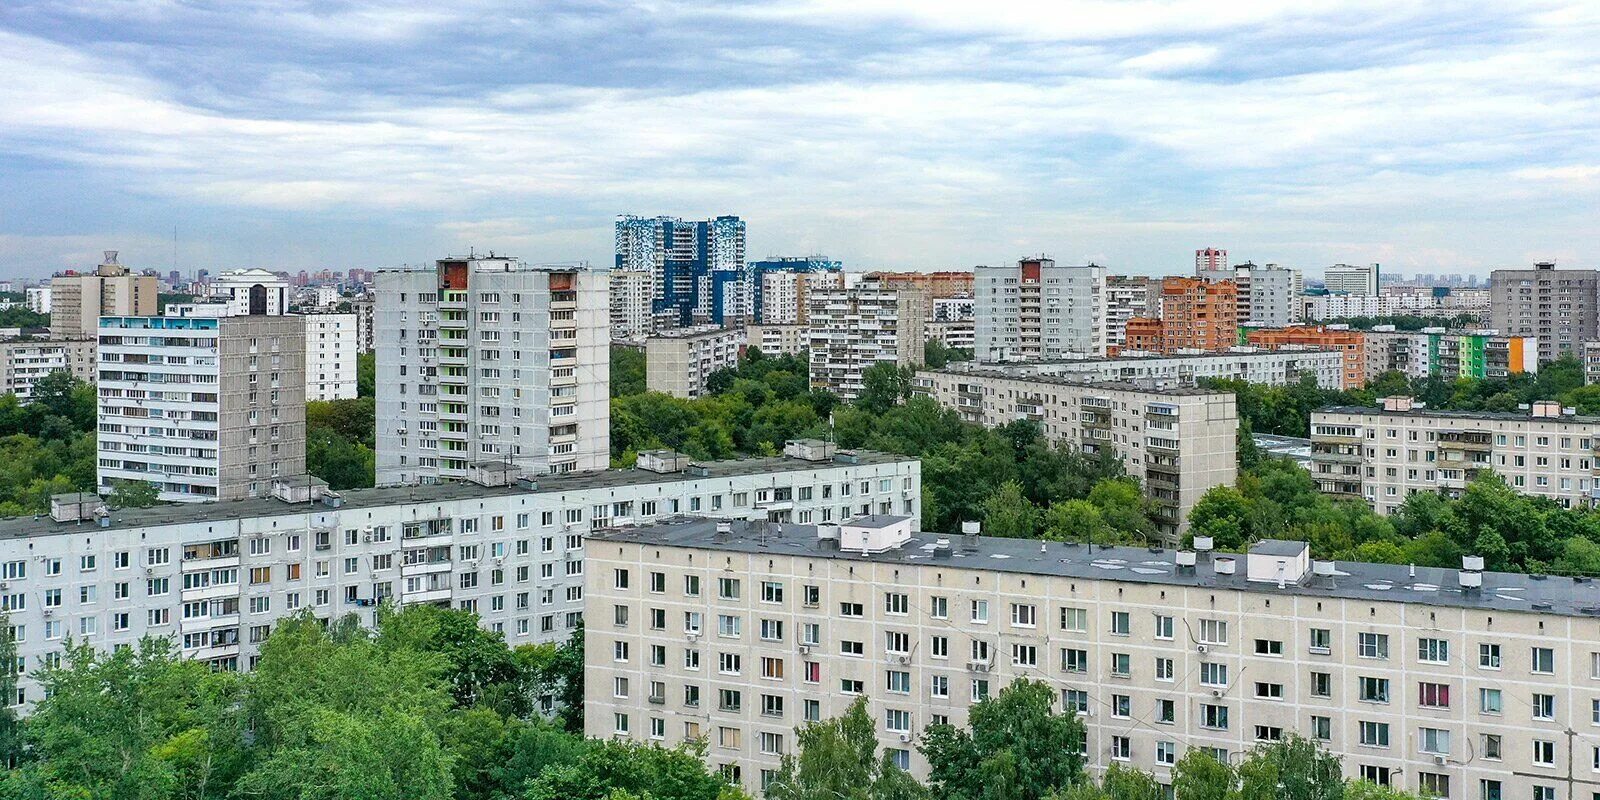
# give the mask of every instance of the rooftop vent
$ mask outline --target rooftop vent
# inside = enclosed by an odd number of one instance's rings
[[[635,467],[640,470],[663,474],[670,474],[684,471],[690,462],[687,455],[668,449],[645,451],[638,453]]]
[[[1212,536],[1195,536],[1193,539],[1193,549],[1198,553],[1208,553],[1214,549],[1214,541]]]
[[[822,462],[832,459],[837,451],[835,443],[814,439],[798,439],[786,441],[783,453],[787,456],[807,461]]]
[[[1552,401],[1537,401],[1532,404],[1530,411],[1531,418],[1559,418],[1562,414],[1562,408],[1558,402]]]
[[[1213,565],[1214,570],[1217,575],[1234,575],[1236,572],[1236,560],[1232,557],[1227,556],[1214,558]]]
[[[935,543],[933,550],[933,556],[937,559],[947,559],[951,557],[952,551],[950,540],[946,538],[940,538]]]
[[[57,522],[73,522],[93,519],[96,515],[105,513],[106,507],[102,499],[97,494],[85,492],[53,495],[51,499],[51,518]]]
[[[1176,558],[1175,563],[1179,574],[1192,574],[1196,568],[1197,556],[1195,552],[1187,550],[1181,550],[1176,552]]]
[[[1251,546],[1247,555],[1247,579],[1252,582],[1273,582],[1281,584],[1299,584],[1310,572],[1310,548],[1306,542],[1275,540],[1262,540]]]
[[[1335,562],[1330,560],[1312,560],[1312,574],[1318,577],[1326,577],[1330,578],[1334,576],[1336,572]]]
[[[717,541],[726,541],[732,538],[732,523],[729,521],[718,521],[716,524],[713,538]]]
[[[840,534],[840,526],[836,524],[824,523],[816,526],[819,547],[824,550],[839,550]]]
[[[686,474],[697,477],[710,477],[710,469],[706,465],[695,463],[689,463],[683,469]]]
[[[537,491],[538,487],[538,483],[537,479],[530,475],[520,475],[516,481],[516,485],[521,489],[528,491]]]

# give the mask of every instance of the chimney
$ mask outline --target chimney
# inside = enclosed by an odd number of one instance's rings
[[[1234,558],[1230,557],[1216,557],[1213,562],[1214,572],[1218,575],[1234,575],[1236,571],[1236,562]]]
[[[981,524],[977,521],[964,521],[962,524],[962,532],[964,540],[964,547],[968,550],[976,550],[978,547],[978,540],[981,529]]]

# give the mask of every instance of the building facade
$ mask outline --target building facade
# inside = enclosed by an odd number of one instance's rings
[[[1160,318],[1132,317],[1125,326],[1125,351],[1163,354],[1186,351],[1221,351],[1237,344],[1237,285],[1231,280],[1215,281],[1168,276],[1161,281]]]
[[[1427,328],[1417,332],[1395,331],[1391,325],[1361,332],[1367,362],[1366,379],[1370,381],[1387,371],[1399,371],[1410,377],[1482,378],[1503,379],[1515,374],[1538,372],[1537,343],[1532,337],[1503,336],[1483,331],[1450,332],[1440,328]]]
[[[747,326],[746,331],[748,346],[759,349],[764,355],[786,355],[807,356],[809,352],[809,324],[794,324],[772,325],[762,324]]]
[[[1106,271],[1097,265],[1059,266],[1051,258],[1025,258],[1013,266],[975,267],[976,358],[981,361],[1017,361],[1105,355],[1106,349]]]
[[[1219,277],[1225,277],[1230,270],[1227,250],[1208,247],[1195,250],[1195,277],[1213,279]]]
[[[1236,267],[1234,281],[1238,288],[1237,324],[1270,327],[1288,326],[1302,321],[1302,311],[1300,298],[1304,291],[1303,280],[1299,271],[1282,268],[1270,264],[1263,266],[1247,264]]]
[[[1173,551],[911,533],[888,523],[786,529],[780,539],[759,525],[686,522],[597,534],[589,544],[585,594],[591,605],[586,664],[586,734],[670,745],[703,738],[708,763],[738,777],[752,792],[771,782],[801,723],[836,717],[865,697],[879,746],[897,763],[925,778],[929,766],[916,747],[929,724],[967,725],[970,706],[1020,678],[1048,683],[1084,722],[1086,765],[1093,775],[1115,764],[1143,771],[1169,786],[1176,762],[1191,748],[1232,763],[1256,746],[1298,733],[1338,755],[1345,777],[1453,800],[1588,796],[1591,762],[1600,756],[1600,741],[1587,732],[1600,688],[1600,623],[1592,613],[1592,583],[1482,571],[1482,558],[1465,559],[1462,570],[1312,560],[1304,542],[1262,541],[1243,554]]]
[[[817,254],[817,256],[777,256],[750,262],[747,271],[747,281],[752,293],[750,319],[754,321],[770,324],[786,324],[806,321],[807,290],[812,286],[829,285],[842,285],[842,263]],[[770,309],[768,303],[769,287],[771,291]]]
[[[1553,360],[1563,353],[1579,353],[1583,342],[1600,338],[1600,330],[1597,326],[1597,293],[1600,289],[1600,272],[1590,269],[1557,269],[1553,262],[1540,262],[1531,269],[1508,269],[1492,271],[1490,281],[1491,324],[1500,334],[1534,336],[1539,341],[1539,358],[1542,362]]]
[[[1302,316],[1309,321],[1338,320],[1364,316],[1371,317],[1402,315],[1449,318],[1474,313],[1471,309],[1445,306],[1441,297],[1431,294],[1386,291],[1382,294],[1361,295],[1347,294],[1314,295],[1299,298]]]
[[[922,363],[925,342],[922,312],[927,299],[917,290],[890,290],[871,283],[863,283],[855,288],[821,289],[812,294],[807,340],[812,388],[830,391],[849,401],[857,398],[863,387],[863,376],[868,369],[879,364],[913,366]]]
[[[1364,385],[1366,374],[1365,340],[1360,332],[1321,326],[1293,326],[1285,328],[1278,328],[1250,330],[1245,333],[1244,342],[1251,346],[1271,350],[1290,348],[1339,351],[1344,355],[1343,379],[1341,388],[1354,389]]]
[[[92,383],[96,376],[96,343],[94,339],[67,340],[25,336],[0,339],[0,393],[14,394],[20,402],[25,403],[31,399],[33,385],[53,372],[66,372],[76,379]]]
[[[1247,347],[1237,347],[1223,353],[1192,353],[1165,355],[1133,355],[1102,359],[1082,359],[1022,364],[986,364],[974,362],[951,363],[946,369],[952,371],[996,371],[1016,377],[1062,378],[1129,383],[1148,389],[1161,389],[1193,386],[1201,378],[1236,379],[1264,385],[1285,385],[1297,383],[1305,376],[1313,377],[1320,388],[1335,389],[1343,387],[1344,357],[1342,352],[1330,350],[1288,349],[1274,351]]]
[[[781,523],[826,521],[884,510],[920,514],[920,469],[914,459],[866,452],[835,456],[817,443],[791,456],[691,465],[684,459],[647,457],[651,468],[523,480],[331,492],[299,482],[279,482],[272,497],[216,503],[201,518],[190,508],[167,505],[105,513],[95,495],[58,497],[52,517],[0,519],[0,562],[6,584],[0,595],[17,640],[24,711],[43,696],[36,670],[60,658],[67,640],[103,648],[135,644],[145,635],[173,637],[183,655],[225,669],[249,669],[275,621],[307,609],[329,622],[352,613],[371,626],[379,602],[438,604],[472,611],[511,644],[565,641],[582,620],[585,543],[592,531],[617,525],[642,524],[687,513]]]
[[[1551,498],[1565,507],[1588,506],[1595,498],[1595,448],[1600,445],[1600,418],[1576,416],[1553,402],[1539,402],[1521,413],[1439,411],[1422,408],[1409,397],[1384,398],[1379,407],[1340,406],[1320,409],[1312,414],[1313,475],[1324,494],[1363,498],[1382,514],[1392,514],[1415,492],[1436,492],[1458,497],[1481,471],[1491,470],[1518,492]]]
[[[948,298],[965,297],[972,297],[975,291],[975,280],[974,273],[969,271],[901,272],[879,272],[866,273],[865,280],[876,282],[886,288],[895,289],[911,289],[923,291],[935,301]]]
[[[103,495],[125,480],[155,483],[161,500],[196,502],[262,497],[270,493],[272,481],[305,476],[305,327],[300,316],[258,315],[235,316],[139,317],[102,316],[99,321],[98,362],[98,489]]]
[[[612,269],[609,275],[609,308],[612,339],[626,339],[648,335],[653,329],[652,303],[655,279],[649,270]]]
[[[609,346],[606,272],[571,266],[532,266],[506,256],[441,259],[433,270],[379,271],[376,281],[377,483],[383,485],[426,483],[466,477],[474,464],[489,461],[509,462],[522,471],[536,473],[602,469],[609,464]]]
[[[305,327],[306,357],[306,400],[323,401],[357,398],[357,361],[360,333],[357,316],[353,313],[337,314],[306,314],[300,317]]]
[[[666,216],[651,218],[623,215],[616,222],[615,270],[648,271],[653,276],[652,313],[656,329],[711,323],[720,325],[746,320],[750,312],[750,293],[745,254],[746,225],[739,217],[726,215],[707,220],[690,222]]]
[[[50,286],[46,284],[41,286],[30,286],[25,288],[25,306],[28,310],[38,314],[52,314],[52,294]]]
[[[119,263],[117,251],[105,251],[104,261],[93,273],[81,274],[70,271],[53,276],[50,283],[51,331],[55,337],[63,339],[94,338],[101,315],[124,316],[147,316],[158,314],[158,279],[154,276],[137,275]]]
[[[1126,328],[1130,320],[1135,318],[1154,319],[1160,316],[1160,282],[1145,276],[1108,276],[1106,280],[1106,296],[1107,300],[1106,325],[1107,355],[1114,356],[1127,348]]]
[[[736,367],[746,346],[746,330],[741,328],[729,329],[709,325],[700,327],[657,332],[645,341],[647,390],[685,398],[697,398],[706,393],[707,379],[717,371]]]
[[[1149,390],[1131,384],[1094,382],[1062,377],[1016,376],[1002,370],[977,367],[965,370],[925,370],[918,372],[913,389],[960,413],[965,420],[993,428],[1021,419],[1039,423],[1047,440],[1064,442],[1087,453],[1112,452],[1121,458],[1130,476],[1137,478],[1155,509],[1155,517],[1165,541],[1176,543],[1186,529],[1189,509],[1213,486],[1232,485],[1237,476],[1236,441],[1238,426],[1235,398],[1231,392],[1181,388]]]
[[[1358,266],[1339,264],[1326,268],[1324,275],[1324,288],[1331,293],[1344,293],[1354,295],[1376,295],[1380,293],[1381,284],[1380,277],[1380,265],[1376,264]]]

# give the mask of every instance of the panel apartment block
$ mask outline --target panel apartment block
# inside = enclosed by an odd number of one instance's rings
[[[376,277],[377,484],[412,484],[466,478],[473,464],[488,461],[510,461],[519,471],[548,472],[601,469],[609,464],[609,344],[606,272],[568,266],[535,267],[505,256],[441,259],[434,270],[380,271]]]
[[[1501,334],[1536,336],[1539,342],[1540,361],[1549,361],[1564,353],[1578,353],[1584,341],[1600,338],[1600,329],[1597,325],[1597,293],[1600,289],[1600,273],[1592,269],[1557,269],[1553,262],[1540,262],[1532,269],[1506,269],[1492,271],[1490,281],[1491,326]]]
[[[96,361],[95,340],[91,338],[67,340],[32,336],[18,336],[0,340],[0,393],[12,393],[24,404],[31,398],[33,385],[51,373],[59,371],[67,372],[77,379],[92,383],[95,379]]]
[[[976,358],[981,361],[1022,361],[1068,357],[1103,356],[1106,352],[1107,295],[1105,269],[1096,265],[1059,266],[1050,258],[1021,259],[1015,266],[975,267],[976,331]]]
[[[1343,384],[1344,353],[1332,350],[1292,349],[1272,351],[1246,347],[1236,347],[1222,353],[1189,353],[1166,355],[1133,355],[1100,359],[1075,359],[1017,364],[983,364],[972,362],[955,362],[946,367],[950,371],[997,371],[1016,377],[1033,376],[1073,377],[1081,380],[1128,382],[1146,389],[1192,386],[1201,378],[1233,378],[1266,385],[1284,385],[1296,383],[1304,376],[1312,376],[1321,388],[1340,388]]]
[[[357,362],[360,334],[356,313],[341,314],[310,314],[299,317],[305,325],[306,357],[306,388],[307,400],[324,401],[357,398]]]
[[[736,367],[746,344],[746,329],[727,329],[709,325],[695,328],[661,331],[645,340],[647,390],[685,398],[696,398],[705,393],[708,378],[717,371]]]
[[[249,668],[276,620],[307,608],[328,621],[351,613],[370,626],[378,602],[427,603],[472,610],[512,645],[565,640],[583,617],[584,542],[592,530],[692,513],[780,522],[822,522],[873,513],[920,514],[920,468],[914,459],[866,452],[834,455],[821,443],[796,443],[794,456],[696,464],[668,458],[642,459],[663,472],[640,469],[554,476],[497,485],[458,483],[322,494],[297,481],[277,483],[274,497],[191,506],[106,511],[94,494],[56,497],[52,517],[0,519],[0,607],[10,616],[23,669],[21,701],[28,707],[42,696],[34,674],[43,665],[58,662],[68,639],[104,648],[134,644],[144,635],[173,636],[184,655],[226,669]],[[486,472],[488,484],[515,476]]]
[[[808,333],[811,388],[830,391],[847,400],[854,400],[861,393],[864,373],[873,366],[884,363],[905,366],[920,364],[924,353],[924,311],[928,299],[918,290],[891,290],[869,282],[856,287],[816,289],[812,292]]]
[[[1554,402],[1535,402],[1529,410],[1517,413],[1430,410],[1421,407],[1407,397],[1384,398],[1380,407],[1333,406],[1313,411],[1311,422],[1313,476],[1324,493],[1363,498],[1382,514],[1394,513],[1411,493],[1438,492],[1458,497],[1481,470],[1492,470],[1518,492],[1551,498],[1565,507],[1585,506],[1595,501],[1596,448],[1600,448],[1600,417],[1575,416]]]
[[[587,547],[586,733],[670,746],[703,737],[707,761],[759,790],[796,746],[796,726],[836,716],[865,696],[880,746],[916,775],[928,774],[916,744],[930,723],[966,724],[970,705],[1021,678],[1048,682],[1087,725],[1085,752],[1093,773],[1116,764],[1147,771],[1169,785],[1175,763],[1191,747],[1233,762],[1252,747],[1296,732],[1341,755],[1344,774],[1430,796],[1467,800],[1590,796],[1600,741],[1593,731],[1600,695],[1600,628],[1593,582],[1482,572],[1481,559],[1467,559],[1463,571],[1311,560],[1304,543],[1263,541],[1246,554],[1198,553],[900,533],[893,522],[824,528],[735,524],[722,533],[708,520],[597,534]]]
[[[1237,478],[1236,445],[1238,421],[1234,394],[1189,388],[1146,390],[1130,384],[1089,382],[1068,378],[1033,376],[1020,378],[1005,371],[978,369],[961,371],[927,370],[918,372],[914,389],[959,412],[965,420],[993,427],[1021,419],[1037,421],[1049,441],[1063,441],[1090,454],[1108,449],[1121,457],[1129,475],[1137,478],[1157,509],[1157,521],[1166,540],[1176,543],[1186,529],[1188,512],[1206,491],[1216,485],[1232,485]]]

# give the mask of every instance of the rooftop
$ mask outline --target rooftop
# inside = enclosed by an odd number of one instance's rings
[[[1022,373],[1001,368],[985,368],[921,370],[925,372],[939,373],[957,376],[990,377],[1066,386],[1098,389],[1108,391],[1130,391],[1167,396],[1210,396],[1232,394],[1226,391],[1206,389],[1192,386],[1172,386],[1155,388],[1131,382],[1092,380],[1081,376],[1048,374]]]
[[[776,555],[917,566],[937,565],[952,568],[1118,582],[1222,589],[1269,594],[1403,603],[1493,611],[1516,611],[1568,616],[1600,617],[1600,581],[1582,578],[1483,572],[1481,590],[1460,589],[1457,570],[1342,561],[1333,563],[1332,576],[1307,575],[1301,583],[1249,582],[1241,554],[1199,554],[1199,566],[1179,573],[1173,549],[1098,546],[1022,539],[918,533],[898,549],[872,554],[826,548],[819,542],[816,526],[735,521],[730,535],[716,535],[717,519],[679,518],[653,525],[595,531],[589,535],[590,540],[628,542],[757,555]],[[1212,567],[1213,557],[1236,557],[1239,569],[1233,574],[1217,574]],[[949,543],[948,559],[934,555],[940,540]],[[1259,542],[1252,552],[1269,555],[1260,548],[1277,546]],[[1280,543],[1298,548],[1301,542]]]
[[[1335,406],[1316,408],[1316,413],[1379,415],[1399,417],[1429,417],[1474,420],[1507,421],[1525,421],[1582,424],[1600,424],[1600,416],[1586,416],[1571,414],[1564,414],[1557,416],[1533,416],[1526,410],[1514,412],[1501,412],[1433,409],[1422,407],[1414,407],[1409,410],[1392,410],[1374,406]]]
[[[337,494],[342,500],[341,511],[418,503],[448,502],[490,497],[556,493],[601,488],[670,483],[686,480],[814,470],[844,466],[902,463],[917,460],[913,457],[858,449],[854,462],[811,461],[785,456],[699,462],[707,474],[698,475],[687,472],[659,473],[641,469],[624,469],[537,476],[537,488],[531,491],[516,484],[485,486],[465,481],[427,485],[340,490]],[[332,510],[320,504],[290,503],[271,497],[207,503],[165,503],[142,509],[111,510],[109,529],[129,529],[209,521],[213,522],[306,513],[306,509]],[[0,539],[80,532],[93,523],[55,522],[47,514],[34,517],[0,518]]]

